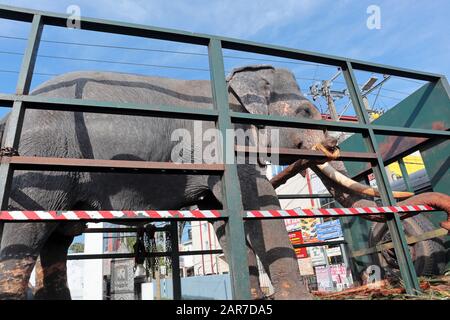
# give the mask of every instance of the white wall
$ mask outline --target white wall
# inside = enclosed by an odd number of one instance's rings
[[[101,259],[97,259],[93,260],[84,260],[83,277],[83,300],[102,300],[103,296],[103,263]],[[85,233],[85,245],[84,254],[99,254],[103,253],[103,233]],[[104,223],[88,223],[88,228],[101,228]]]

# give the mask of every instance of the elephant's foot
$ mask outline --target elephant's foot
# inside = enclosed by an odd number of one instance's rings
[[[39,300],[70,300],[71,296],[70,291],[67,284],[67,270],[65,261],[59,261],[43,268],[40,262],[36,264],[36,286],[34,294],[34,299]]]
[[[71,296],[70,291],[68,287],[54,289],[40,288],[34,292],[34,299],[37,300],[71,300]]]
[[[26,299],[26,294],[28,287],[29,276],[34,266],[36,258],[31,257],[20,259],[9,259],[0,261],[0,300],[22,300]]]
[[[313,295],[308,291],[307,287],[303,284],[298,284],[294,285],[288,281],[281,281],[276,287],[275,293],[273,295],[274,300],[313,300]]]
[[[266,296],[265,295],[260,288],[251,288],[250,293],[251,291],[251,299],[254,300],[264,300]]]

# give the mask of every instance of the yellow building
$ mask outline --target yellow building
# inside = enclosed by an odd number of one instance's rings
[[[408,174],[411,174],[416,172],[425,168],[422,158],[419,152],[416,152],[403,158]],[[391,173],[393,173],[398,177],[402,177],[402,174],[398,162],[391,163],[388,167]]]

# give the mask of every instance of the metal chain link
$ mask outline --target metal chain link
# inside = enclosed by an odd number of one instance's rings
[[[17,156],[19,155],[18,150],[12,147],[2,147],[0,150],[0,157],[8,157]]]

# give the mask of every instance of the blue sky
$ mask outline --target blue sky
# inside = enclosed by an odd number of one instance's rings
[[[353,58],[386,64],[450,75],[450,25],[446,16],[450,9],[450,1],[443,0],[425,1],[360,1],[352,0],[330,1],[321,0],[301,1],[290,0],[250,1],[217,1],[195,0],[186,1],[138,0],[95,1],[79,0],[38,0],[0,0],[1,4],[65,13],[69,5],[78,5],[83,16],[130,22],[202,33],[214,34]],[[205,48],[164,42],[104,34],[61,28],[47,27],[42,38],[51,40],[193,52],[198,55],[168,54],[127,50],[46,43],[41,44],[32,87],[38,85],[56,74],[77,70],[106,70],[187,78],[209,78],[207,61]],[[0,20],[0,49],[0,66],[0,92],[13,93],[17,74],[10,72],[19,69],[22,57],[16,53],[23,52],[25,40],[1,38],[6,35],[26,38],[29,31],[29,24]],[[313,82],[331,78],[337,69],[307,64],[279,63],[270,63],[291,68],[295,74],[303,92],[308,93],[309,87]],[[417,82],[392,79],[383,88],[376,100],[376,107],[389,108],[421,85]],[[378,5],[381,11],[381,29],[367,29],[366,22],[370,15],[366,11],[369,5]],[[227,71],[238,65],[262,62],[232,58],[224,60]],[[55,60],[50,57],[55,55],[61,57],[74,57],[81,59],[119,61],[123,64],[74,61],[60,58]],[[343,80],[340,76],[335,82],[333,89],[341,91],[344,87]],[[372,74],[357,72],[358,81],[364,83]],[[227,56],[255,57],[244,53],[224,52]],[[338,109],[346,105],[348,100],[337,101]],[[189,67],[197,70],[166,68],[171,67]],[[323,108],[323,101],[318,100],[318,107]],[[167,67],[150,67],[156,64]],[[348,114],[353,114],[350,107]]]

